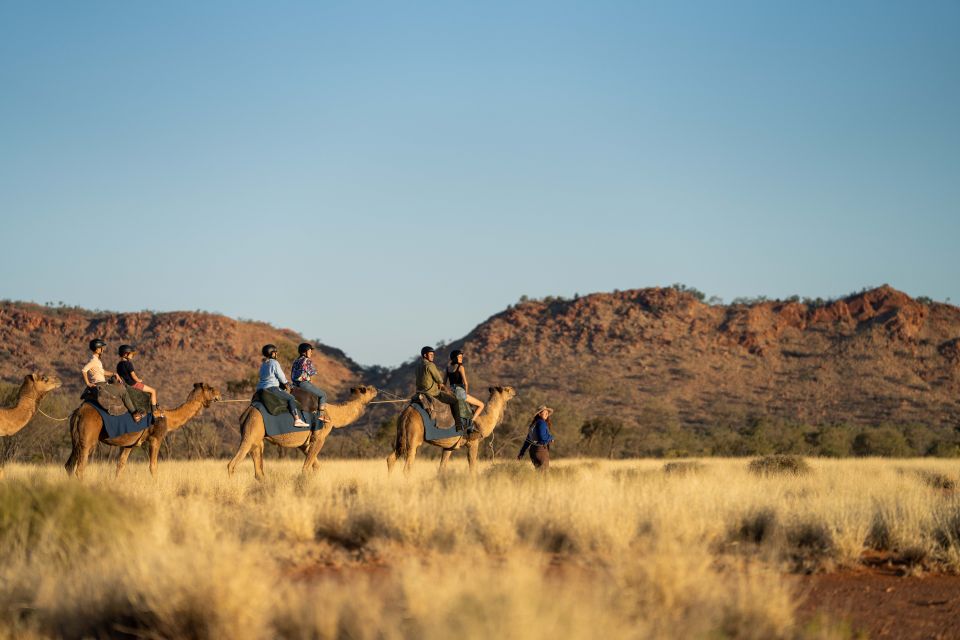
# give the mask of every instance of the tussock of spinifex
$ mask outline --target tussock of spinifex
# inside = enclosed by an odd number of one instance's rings
[[[9,466],[0,488],[0,637],[68,638],[129,636],[195,638],[649,638],[702,637],[767,638],[835,637],[829,629],[812,630],[798,623],[792,573],[825,571],[857,564],[864,550],[902,555],[918,570],[960,571],[960,501],[941,479],[956,477],[956,464],[944,461],[806,460],[807,473],[752,473],[744,460],[709,459],[665,467],[663,461],[560,461],[545,477],[521,463],[484,464],[474,479],[460,462],[442,479],[424,464],[409,477],[388,477],[382,462],[328,461],[316,476],[302,477],[297,462],[277,462],[264,483],[243,475],[230,478],[219,461],[166,463],[155,481],[142,464],[131,465],[129,476],[115,482],[111,468],[94,464],[85,483],[68,480],[59,467]]]

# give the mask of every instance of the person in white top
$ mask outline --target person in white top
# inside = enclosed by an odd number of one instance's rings
[[[107,393],[116,397],[120,398],[126,408],[138,423],[145,414],[137,410],[119,376],[111,373],[111,380],[120,382],[120,384],[110,384],[107,380],[101,358],[106,342],[101,339],[94,339],[89,342],[89,348],[92,353],[90,361],[83,367],[81,372],[85,386],[89,388],[96,389],[98,393]]]

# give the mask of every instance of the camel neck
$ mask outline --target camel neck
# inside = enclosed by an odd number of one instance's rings
[[[166,418],[168,431],[172,431],[178,429],[195,416],[203,407],[203,402],[198,398],[195,393],[191,393],[183,404],[173,409],[165,410],[164,413]]]
[[[491,434],[502,418],[506,402],[498,395],[490,399],[480,416],[475,421],[479,429],[481,435],[484,439]]]

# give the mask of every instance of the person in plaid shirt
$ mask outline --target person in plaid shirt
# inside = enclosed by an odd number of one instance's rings
[[[313,346],[308,343],[301,343],[298,348],[299,357],[293,362],[291,373],[291,381],[293,385],[317,396],[319,403],[319,410],[321,414],[325,409],[326,399],[327,395],[325,391],[317,387],[310,382],[311,378],[317,374],[315,366],[310,358],[313,352]]]

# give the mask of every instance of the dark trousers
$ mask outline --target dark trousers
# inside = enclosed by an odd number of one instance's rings
[[[308,381],[302,381],[300,382],[294,382],[293,385],[314,395],[319,399],[319,404],[325,404],[327,395],[326,392],[320,389]]]
[[[543,445],[533,444],[528,448],[529,456],[535,468],[542,471],[546,471],[549,467],[550,458],[549,451],[549,445]]]
[[[128,411],[132,414],[137,410],[129,394],[125,385],[119,384],[112,384],[104,382],[102,383],[97,383],[96,385],[100,393],[107,393],[115,397],[119,397]]]

